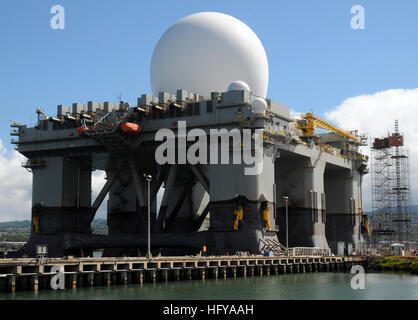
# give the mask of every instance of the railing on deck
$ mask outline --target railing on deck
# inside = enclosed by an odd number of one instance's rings
[[[331,251],[330,249],[311,247],[296,247],[292,248],[288,248],[288,256],[331,256]]]

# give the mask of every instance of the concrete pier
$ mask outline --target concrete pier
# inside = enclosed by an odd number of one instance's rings
[[[248,267],[249,271],[249,276],[254,276],[254,267],[252,266],[250,266]]]
[[[213,256],[203,257],[198,256],[194,257],[159,257],[150,259],[139,257],[109,258],[47,258],[40,260],[31,258],[11,259],[0,259],[0,291],[8,291],[12,293],[19,291],[34,291],[51,289],[50,281],[57,273],[50,270],[55,266],[61,266],[64,276],[66,289],[75,289],[79,287],[85,287],[119,285],[137,284],[141,285],[145,282],[160,282],[187,280],[204,280],[208,278],[228,278],[262,276],[268,276],[296,272],[294,273],[313,272],[348,271],[352,265],[365,263],[366,257],[302,257],[224,256]]]

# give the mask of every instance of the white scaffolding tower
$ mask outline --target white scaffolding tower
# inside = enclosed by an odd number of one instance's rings
[[[394,241],[401,243],[409,240],[411,203],[409,176],[409,160],[408,151],[404,144],[404,137],[399,131],[397,119],[395,121],[395,132],[386,138],[376,138],[371,149],[372,197],[372,202],[373,212],[371,220],[372,238],[373,245],[377,247],[387,247]]]

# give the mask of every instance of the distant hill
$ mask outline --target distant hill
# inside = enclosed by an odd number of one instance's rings
[[[4,222],[0,222],[0,231],[7,229],[14,228],[30,228],[31,224],[31,221],[29,220],[24,220],[22,221],[14,221]]]
[[[94,219],[91,225],[92,230],[93,234],[108,234],[107,221],[106,219],[98,218],[99,219]]]
[[[415,205],[411,206],[411,214],[410,233],[410,237],[411,241],[418,241],[418,205]],[[369,217],[373,217],[373,212],[365,212]]]
[[[411,214],[416,217],[417,215],[418,217],[418,205],[412,205],[411,208]],[[374,212],[372,211],[368,211],[363,213],[367,214],[371,214]]]
[[[31,220],[24,220],[22,221],[16,221],[0,222],[0,232],[6,232],[10,234],[30,234]],[[107,229],[107,219],[97,218],[99,219],[94,219],[91,225],[94,234],[107,234],[108,230]]]

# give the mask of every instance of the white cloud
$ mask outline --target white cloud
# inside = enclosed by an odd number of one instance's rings
[[[416,115],[418,110],[418,88],[414,89],[393,89],[349,98],[342,102],[342,104],[331,111],[326,113],[326,117],[340,127],[345,129],[354,130],[358,129],[360,133],[367,133],[369,137],[380,137],[387,136],[388,131],[393,132],[395,118],[399,123],[399,129],[404,134],[405,140],[405,144],[409,150],[410,160],[410,174],[411,192],[413,203],[417,203],[418,199],[418,186],[415,182],[418,178],[418,166],[416,165],[418,158],[418,123]],[[365,210],[371,209],[371,196],[370,173],[365,178],[363,186],[363,203]],[[370,154],[369,148],[365,148],[364,152]]]
[[[28,171],[21,167],[21,165],[26,159],[25,157],[14,150],[10,152],[5,148],[1,139],[0,140],[0,217],[0,221],[25,220],[31,220],[31,179],[32,181],[31,175]]]
[[[92,189],[92,204],[106,182],[105,177],[106,176],[105,171],[101,171],[97,170],[92,172],[92,179],[91,183]],[[96,213],[95,218],[102,218],[106,219],[107,217],[107,205],[108,195],[107,195]]]
[[[290,110],[290,118],[292,118],[301,119],[301,118],[303,114],[302,112],[299,112],[295,110],[291,109]]]
[[[92,172],[92,184],[91,182],[92,188],[92,202],[96,198],[99,193],[106,182],[105,178],[106,176],[105,171],[96,170]]]

